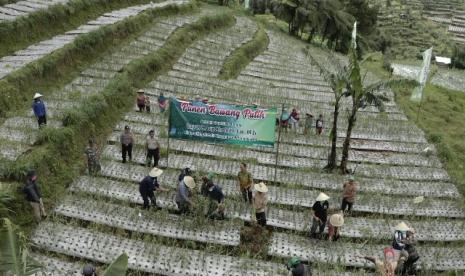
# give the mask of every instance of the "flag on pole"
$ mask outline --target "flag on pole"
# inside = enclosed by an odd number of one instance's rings
[[[354,22],[354,24],[352,32],[352,44],[354,49],[358,48],[357,47],[356,39],[357,31],[357,22]]]
[[[410,100],[416,102],[420,102],[422,98],[424,88],[426,84],[429,75],[430,69],[431,60],[433,47],[431,47],[423,53],[423,62],[422,67],[419,73],[418,80],[418,82],[421,84],[413,90]]]

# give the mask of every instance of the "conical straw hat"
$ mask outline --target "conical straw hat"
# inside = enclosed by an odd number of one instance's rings
[[[43,95],[39,93],[35,93],[34,97],[32,98],[35,99],[42,97]]]
[[[408,231],[410,229],[404,222],[400,222],[395,228],[395,230],[400,231]]]
[[[254,184],[254,189],[259,192],[266,193],[268,192],[268,189],[265,183],[263,182],[261,182],[257,184]]]
[[[190,176],[185,176],[183,179],[184,184],[189,188],[192,189],[194,189],[196,185],[195,182],[195,180]]]
[[[336,226],[334,227],[339,227],[343,225],[344,223],[344,219],[342,214],[338,213],[336,214],[331,215],[330,220],[331,225]]]
[[[156,177],[160,176],[163,172],[163,170],[159,169],[155,167],[155,168],[152,169],[149,174],[150,177]]]
[[[324,192],[320,193],[316,199],[316,201],[325,201],[329,199],[330,197],[324,193],[322,193]]]

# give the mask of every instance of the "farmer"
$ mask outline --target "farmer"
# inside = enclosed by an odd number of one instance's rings
[[[398,250],[403,250],[405,247],[405,241],[407,238],[407,231],[411,230],[410,229],[404,222],[400,222],[395,228],[394,236],[392,245],[393,249]]]
[[[385,248],[383,252],[384,254],[384,259],[382,262],[379,258],[375,257],[356,255],[356,257],[364,258],[365,259],[375,264],[376,267],[382,276],[394,276],[396,271],[397,266],[398,266],[400,262],[401,264],[407,259],[406,252],[407,251],[402,251],[402,253],[398,261],[396,260],[396,256],[395,251],[391,248]]]
[[[224,198],[225,198],[224,194],[219,186],[214,184],[211,179],[207,179],[206,194],[210,200],[207,215],[208,218],[215,219],[224,219]]]
[[[182,169],[180,175],[178,177],[178,182],[181,182],[184,178],[186,176],[191,176],[192,172],[190,168],[189,167],[185,167],[187,168]]]
[[[201,193],[202,195],[207,197],[208,195],[208,189],[211,182],[213,185],[213,178],[215,174],[213,172],[209,172],[207,176],[203,176],[202,179]]]
[[[287,133],[290,117],[290,115],[286,108],[283,108],[282,113],[280,117],[280,127],[285,129]]]
[[[121,134],[120,138],[120,142],[122,146],[122,157],[123,163],[126,163],[126,157],[128,154],[129,158],[129,161],[132,161],[132,150],[134,142],[134,138],[129,126],[127,124],[124,128],[124,132]]]
[[[192,201],[193,191],[195,188],[195,183],[194,179],[190,176],[185,176],[182,181],[180,181],[178,188],[178,189],[175,200],[180,214],[184,214],[190,212],[190,211],[194,206],[194,202]]]
[[[297,129],[300,117],[298,112],[297,109],[293,108],[289,118],[289,120],[291,124],[291,128],[293,128],[296,133]]]
[[[320,193],[316,199],[316,201],[313,205],[312,207],[313,213],[312,224],[310,232],[310,237],[315,238],[316,236],[316,231],[318,227],[319,232],[318,232],[320,236],[323,232],[327,221],[327,213],[329,206],[328,200],[330,197],[324,193]]]
[[[93,276],[97,275],[96,272],[96,268],[91,264],[86,264],[83,269],[82,274],[84,276]]]
[[[357,188],[357,182],[356,184],[354,175],[350,175],[347,183],[346,181],[343,185],[343,197],[341,205],[341,209],[344,213],[346,210],[349,212],[352,210],[353,202],[354,204]]]
[[[252,192],[251,188],[252,188],[253,181],[251,173],[247,171],[247,164],[243,162],[240,165],[240,170],[238,174],[238,181],[240,189],[241,192],[244,200],[246,202],[252,203]]]
[[[304,126],[304,135],[310,134],[311,133],[310,130],[312,128],[313,124],[313,115],[309,113],[306,113],[306,116]]]
[[[416,263],[419,259],[420,257],[414,245],[416,244],[415,236],[415,232],[412,228],[408,230],[407,231],[407,237],[404,241],[405,246],[404,249],[408,254],[408,257],[405,262],[401,265],[399,263],[399,265],[398,269],[401,275],[415,275],[416,267]]]
[[[152,157],[154,161],[154,167],[157,167],[160,157],[160,145],[158,141],[154,136],[154,130],[149,130],[149,134],[146,138],[146,162],[148,167],[151,167]]]
[[[316,121],[316,133],[317,135],[321,135],[324,127],[323,115],[321,113]]]
[[[153,205],[156,209],[159,209],[158,205],[157,207],[154,191],[158,191],[165,192],[170,190],[160,187],[159,183],[158,183],[157,179],[163,172],[162,170],[157,168],[153,168],[149,173],[149,175],[145,177],[140,181],[139,186],[139,191],[144,203],[143,204],[143,209],[149,209],[150,207],[149,202],[149,198],[152,206]]]
[[[137,91],[136,103],[139,109],[139,112],[143,112],[145,109],[145,102],[146,100],[145,93],[143,89],[141,89]]]
[[[101,168],[100,163],[98,157],[98,149],[96,145],[93,140],[94,139],[89,139],[88,144],[88,145],[85,150],[85,153],[87,157],[87,164],[89,175],[94,175],[100,172]]]
[[[267,200],[267,195],[268,189],[265,183],[261,182],[259,183],[254,185],[255,195],[254,193],[253,202],[253,206],[255,210],[255,214],[257,223],[262,227],[266,226],[266,222],[267,222],[266,218]]]
[[[33,102],[32,107],[34,114],[37,119],[39,128],[43,125],[45,125],[47,124],[46,115],[46,106],[42,98],[44,96],[39,93],[35,93],[34,97],[33,98],[34,101]]]
[[[328,224],[328,240],[331,241],[336,241],[339,239],[340,235],[340,228],[344,223],[343,213],[337,213],[332,215],[331,214]]]
[[[37,178],[36,171],[32,170],[27,173],[27,178],[26,183],[22,190],[25,195],[26,200],[29,202],[32,207],[33,211],[34,219],[35,217],[36,222],[40,222],[43,217],[46,217],[46,213],[44,207],[40,190],[36,182]]]
[[[167,104],[167,100],[163,93],[160,93],[160,94],[157,100],[159,108],[161,113],[164,113],[165,109],[166,111]]]
[[[287,265],[287,269],[291,271],[291,275],[294,276],[307,276],[311,275],[311,274],[308,267],[304,265],[298,257],[293,257],[288,261]]]
[[[151,109],[151,103],[150,98],[149,96],[145,96],[145,109],[147,113],[150,113]]]

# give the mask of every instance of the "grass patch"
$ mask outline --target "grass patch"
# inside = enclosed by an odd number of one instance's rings
[[[393,87],[397,103],[411,121],[416,123],[425,133],[428,141],[434,144],[438,150],[438,154],[446,169],[462,194],[465,194],[465,138],[465,130],[463,122],[465,121],[465,93],[444,88],[429,84],[425,87],[420,115],[417,122],[417,115],[419,104],[409,101],[413,87],[408,85],[398,85]],[[390,74],[381,68],[382,62],[379,58],[375,58],[365,64],[367,69],[384,79]]]
[[[88,34],[79,36],[75,41],[45,57],[24,67],[10,74],[5,78],[0,81],[0,117],[6,117],[8,111],[15,111],[24,108],[29,107],[31,103],[31,95],[38,90],[46,91],[58,87],[68,82],[81,71],[82,68],[95,61],[101,54],[104,51],[115,45],[119,45],[126,39],[138,34],[156,18],[188,11],[193,9],[193,4],[181,6],[168,6],[163,8],[145,11],[137,16],[128,18],[120,22],[113,25],[106,26]]]
[[[236,78],[240,73],[252,60],[263,52],[267,47],[269,43],[269,40],[263,27],[259,26],[259,27],[252,40],[243,45],[232,52],[230,56],[226,58],[218,77],[225,80],[230,79]]]
[[[83,24],[102,15],[103,13],[114,10],[143,3],[149,3],[149,0],[73,0],[66,4],[53,5],[46,9],[33,12],[26,16],[18,18],[12,21],[7,21],[0,23],[0,36],[3,40],[0,44],[0,57],[12,54],[14,52],[27,46],[65,32],[74,29]]]
[[[30,168],[34,168],[38,171],[46,205],[50,211],[55,203],[60,201],[67,192],[66,188],[84,169],[83,150],[89,137],[96,137],[98,141],[103,141],[112,130],[113,126],[121,119],[121,115],[128,111],[132,108],[136,88],[144,85],[158,75],[169,70],[190,44],[214,30],[224,27],[231,26],[234,22],[233,15],[226,13],[220,13],[216,15],[204,17],[194,23],[179,29],[172,34],[163,47],[157,51],[131,63],[98,95],[90,97],[81,103],[80,107],[67,112],[64,118],[64,127],[57,129],[46,128],[41,130],[40,139],[41,145],[35,147],[31,153],[5,168],[5,176],[12,179],[23,180],[26,171]],[[30,232],[34,226],[29,207],[18,193],[17,194],[14,207],[14,211],[23,215],[13,217],[14,222],[22,226],[25,232]]]

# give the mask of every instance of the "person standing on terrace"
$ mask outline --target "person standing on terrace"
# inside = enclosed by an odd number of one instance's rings
[[[98,155],[99,153],[98,149],[93,139],[89,139],[88,144],[88,145],[85,150],[85,152],[87,159],[87,164],[89,175],[95,175],[100,172],[101,168]]]
[[[252,203],[252,192],[251,187],[252,189],[253,179],[251,173],[247,171],[247,164],[243,162],[240,165],[240,170],[238,174],[238,181],[240,190],[244,200],[246,202]]]
[[[296,108],[293,108],[289,118],[290,124],[291,122],[291,128],[295,131],[293,132],[297,132],[297,129],[300,118],[299,114]]]
[[[146,162],[148,167],[151,167],[152,157],[154,161],[154,167],[157,167],[160,157],[160,145],[158,141],[154,136],[154,130],[149,130],[149,134],[146,138]]]
[[[34,114],[37,119],[39,128],[43,125],[45,125],[47,124],[46,115],[46,106],[42,98],[44,96],[39,93],[35,93],[34,98],[33,96],[34,103],[33,101],[32,107]]]
[[[316,121],[316,133],[317,135],[321,135],[323,131],[324,125],[323,116],[321,113]]]
[[[255,194],[253,200],[253,206],[255,210],[255,214],[257,223],[262,227],[266,226],[267,220],[266,221],[267,199],[267,195],[268,189],[265,183],[261,182],[259,183],[254,185]]]
[[[129,126],[127,124],[124,128],[124,132],[121,134],[120,138],[120,142],[122,146],[122,162],[126,164],[126,156],[128,155],[129,156],[129,160],[131,163],[132,159],[132,150],[134,142],[134,138]]]
[[[167,105],[167,100],[163,93],[160,93],[160,94],[157,100],[159,107],[161,113],[164,113],[166,109]]]
[[[311,130],[313,126],[313,115],[309,113],[306,113],[306,116],[304,124],[304,135],[307,135],[311,133],[310,129]]]
[[[144,90],[141,89],[137,91],[136,103],[139,109],[139,112],[143,112],[145,110],[146,98],[144,91]]]
[[[355,179],[354,175],[350,175],[347,183],[346,181],[343,185],[343,197],[341,205],[341,210],[346,213],[346,208],[349,213],[350,213],[352,209],[353,204],[355,201],[356,192],[357,188],[357,182],[356,184]]]
[[[26,183],[22,190],[25,195],[26,199],[32,207],[34,216],[36,222],[40,222],[44,216],[46,218],[46,214],[40,190],[36,181],[37,177],[36,171],[32,170],[27,173],[27,178]]]

